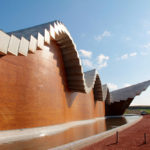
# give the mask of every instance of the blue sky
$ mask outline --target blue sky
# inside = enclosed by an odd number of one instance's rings
[[[98,70],[101,77],[102,83],[107,83],[112,90],[140,82],[150,79],[150,16],[150,0],[125,0],[127,1],[115,0],[110,1],[108,0],[46,0],[0,0],[0,29],[6,31],[11,31],[35,25],[55,20],[60,20],[66,25],[72,36],[79,52],[81,56],[85,71],[96,67]],[[136,104],[150,104],[149,98],[150,96],[150,88],[142,96],[137,98],[134,102]]]

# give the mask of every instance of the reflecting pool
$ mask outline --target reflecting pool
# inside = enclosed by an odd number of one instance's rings
[[[94,121],[96,122],[91,122],[87,124],[85,124],[77,125],[62,131],[55,134],[43,136],[36,138],[31,139],[29,140],[25,140],[8,143],[4,143],[0,145],[0,150],[18,150],[22,149],[29,150],[45,150],[50,148],[55,147],[72,142],[78,140],[94,135],[95,135],[120,126],[126,124],[135,120],[139,118],[139,116],[129,115],[127,116],[119,117],[108,117],[101,119]]]

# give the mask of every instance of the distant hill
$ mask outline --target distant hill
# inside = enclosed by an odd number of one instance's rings
[[[125,114],[142,114],[140,113],[144,111],[147,112],[149,115],[150,113],[150,106],[131,106],[126,110]]]
[[[141,105],[143,106],[129,106],[128,110],[129,109],[150,109],[150,106],[145,105],[147,106]]]

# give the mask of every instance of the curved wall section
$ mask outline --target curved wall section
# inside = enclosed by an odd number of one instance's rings
[[[1,73],[0,84],[0,130],[27,128],[40,126],[44,126],[62,123],[75,120],[79,120],[90,119],[96,117],[105,116],[105,104],[101,101],[96,101],[95,103],[93,91],[92,89],[89,93],[72,92],[68,87],[66,73],[64,67],[63,58],[59,47],[54,40],[50,42],[49,49],[46,47],[33,53],[28,53],[27,57],[21,55],[17,56],[17,57],[11,54],[1,56],[0,61],[0,75]]]
[[[65,71],[66,72],[68,88],[72,91],[77,92],[89,93],[93,88],[94,87],[95,92],[94,93],[95,100],[102,100],[102,92],[101,87],[97,86],[94,86],[96,84],[101,86],[101,83],[100,78],[96,70],[90,71],[83,73],[83,71],[81,63],[78,52],[76,48],[76,46],[69,32],[65,26],[59,21],[52,21],[54,22],[50,22],[32,27],[20,30],[15,31],[7,34],[1,31],[0,32],[0,40],[2,40],[0,44],[0,52],[4,54],[10,53],[16,56],[20,54],[26,56],[30,52],[34,53],[37,49],[43,49],[44,45],[48,45],[50,44],[50,40],[54,40],[58,44],[62,54]],[[6,42],[3,42],[4,38]],[[95,89],[98,87],[100,89]]]
[[[105,105],[103,101],[102,90],[100,78],[96,70],[92,70],[84,73],[82,67],[78,52],[71,36],[66,27],[59,21],[54,21],[28,28],[7,33],[0,31],[0,52],[1,56],[0,61],[0,71],[1,75],[0,82],[0,93],[2,93],[0,96],[0,106],[1,110],[0,113],[1,123],[0,128],[1,130],[6,129],[25,128],[29,127],[42,126],[63,123],[67,121],[90,119],[94,117],[105,116]]]
[[[95,69],[90,71],[84,72],[82,66],[76,46],[67,28],[59,21],[53,21],[40,25],[8,33],[6,33],[0,30],[0,98],[0,130],[1,130],[36,127],[39,126],[45,126],[62,123],[70,121],[88,119],[105,116],[105,108],[106,110],[106,115],[121,115],[129,105],[135,96],[139,94],[149,86],[150,81],[145,82],[127,88],[114,91],[110,93],[106,85],[102,86],[99,74]]]

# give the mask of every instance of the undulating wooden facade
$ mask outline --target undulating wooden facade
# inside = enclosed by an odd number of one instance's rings
[[[0,47],[1,54],[0,61],[0,122],[0,130],[16,129],[21,128],[26,128],[51,125],[58,124],[70,121],[78,120],[82,120],[89,119],[97,117],[101,117],[105,115],[105,105],[102,99],[101,82],[98,75],[95,70],[83,74],[82,67],[79,63],[75,62],[71,65],[72,61],[76,61],[80,62],[80,59],[78,58],[78,54],[74,48],[74,44],[70,46],[70,43],[66,39],[67,37],[69,41],[70,36],[62,28],[62,32],[59,36],[55,33],[52,37],[51,32],[45,33],[50,35],[46,39],[46,35],[37,37],[36,43],[34,48],[33,36],[30,39],[30,41],[23,38],[16,37],[15,33],[10,36],[2,31],[0,37],[1,38]],[[68,55],[62,55],[62,51],[59,44],[55,41],[54,35],[60,37],[66,42],[62,45],[72,47],[70,48],[71,52],[70,53],[68,49]],[[52,28],[57,25],[53,22],[48,24]],[[33,27],[31,30],[37,29],[39,27]],[[96,86],[100,87],[99,90],[96,91]],[[30,35],[30,36],[34,35],[35,37],[33,30]],[[8,42],[5,41],[9,38]],[[69,45],[66,44],[67,41]],[[26,44],[28,45],[26,49]],[[93,92],[94,87],[95,91]],[[54,22],[58,24],[58,22]]]
[[[0,104],[0,130],[18,129],[45,126],[57,124],[78,120],[85,120],[97,117],[105,117],[105,107],[111,111],[110,105],[113,94],[109,92],[107,86],[102,86],[100,77],[96,70],[92,70],[84,73],[82,67],[78,52],[69,32],[63,24],[59,21],[55,21],[25,29],[7,33],[0,31]],[[117,113],[106,113],[106,115],[117,115]]]

